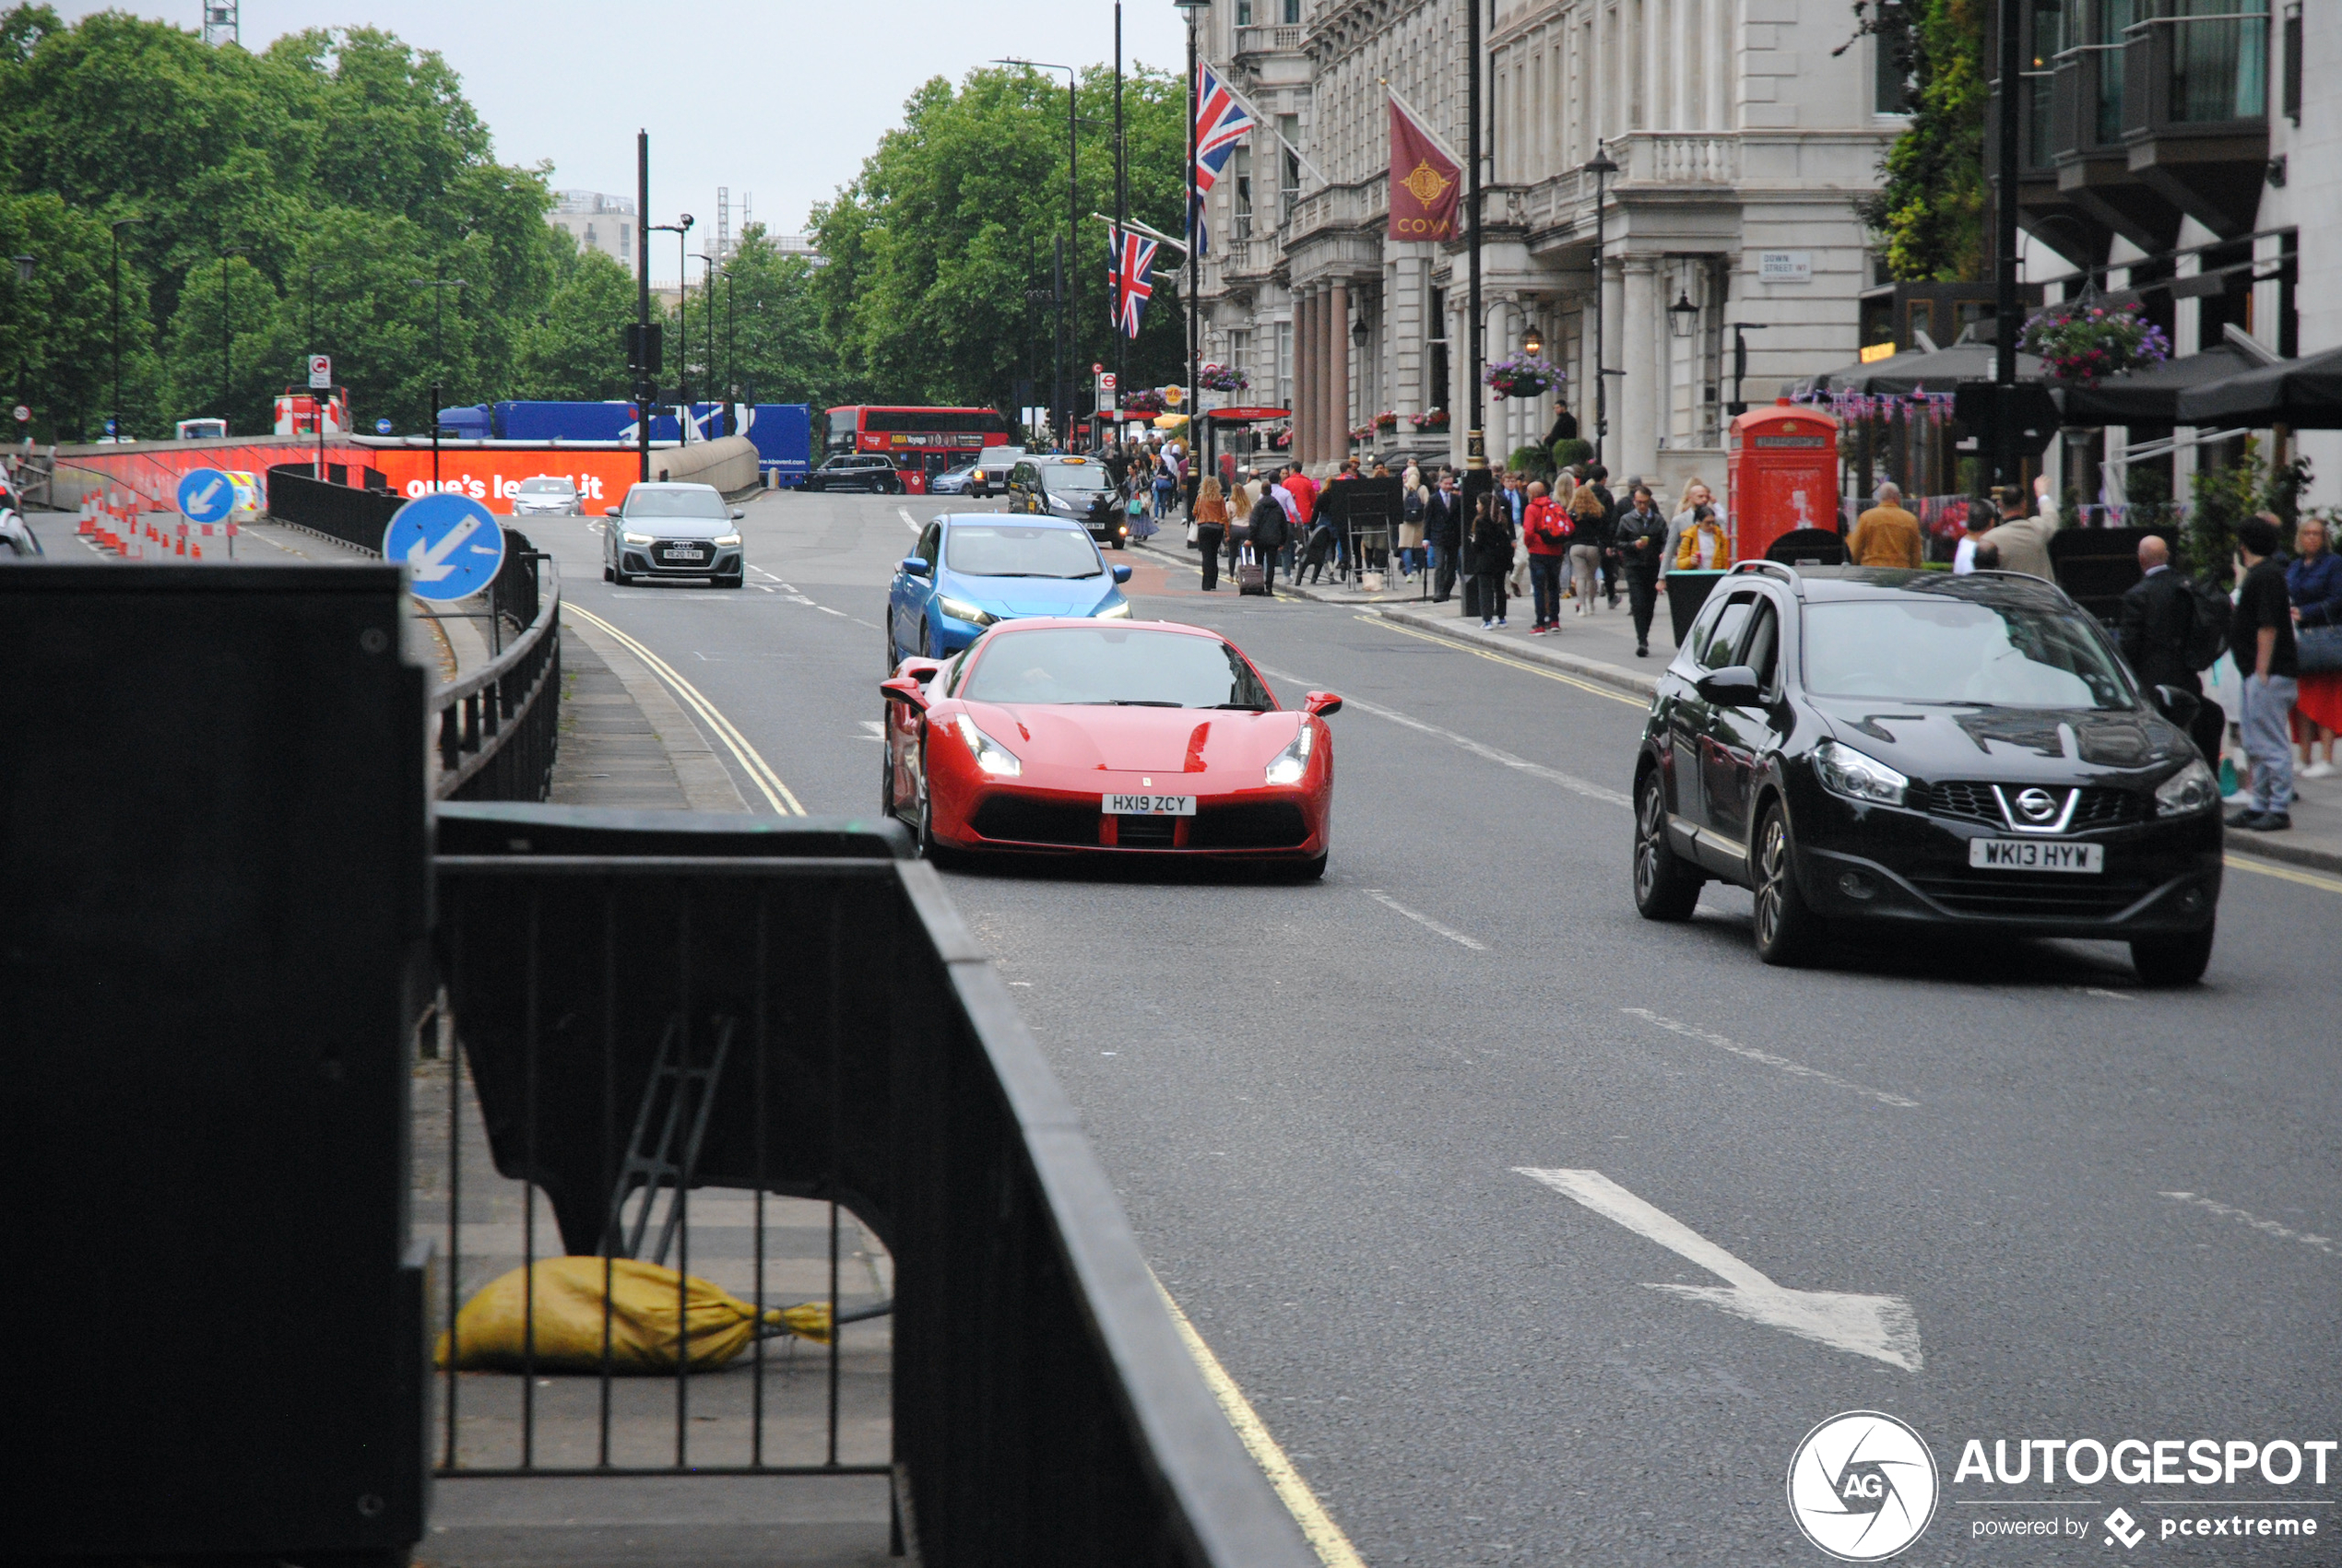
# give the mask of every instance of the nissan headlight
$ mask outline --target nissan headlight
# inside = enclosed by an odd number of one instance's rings
[[[1130,604],[1126,599],[1100,608],[1094,613],[1094,619],[1129,619],[1132,613]]]
[[[955,720],[956,728],[982,772],[998,776],[1015,776],[1022,773],[1021,760],[999,742],[977,727],[970,717],[962,713]]]
[[[741,542],[740,533],[735,532],[715,537],[712,542],[716,547],[739,547]]]
[[[2201,759],[2191,761],[2157,789],[2155,796],[2156,811],[2160,816],[2183,816],[2215,808],[2219,804],[2220,794],[2217,777]]]
[[[995,623],[999,618],[972,604],[946,595],[937,595],[936,606],[942,613],[955,619],[980,627],[988,627]]]
[[[1294,739],[1270,761],[1265,771],[1265,782],[1271,785],[1292,785],[1299,783],[1305,774],[1313,741],[1314,727],[1305,720]]]
[[[1823,785],[1832,793],[1858,802],[1894,805],[1903,805],[1910,782],[1906,776],[1867,755],[1834,741],[1825,740],[1815,751],[1815,768]]]
[[[621,533],[622,540],[626,545],[639,547],[648,547],[656,542],[656,536],[626,530]]]

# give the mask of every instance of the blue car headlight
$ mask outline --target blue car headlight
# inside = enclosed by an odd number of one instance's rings
[[[1093,619],[1129,619],[1132,613],[1131,606],[1127,599],[1118,599],[1102,605],[1093,612]]]
[[[938,609],[951,618],[979,627],[988,627],[995,623],[999,618],[972,604],[948,595],[939,595],[935,601]]]

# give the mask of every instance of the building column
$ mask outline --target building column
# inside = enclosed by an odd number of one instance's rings
[[[1623,418],[1615,474],[1648,478],[1656,473],[1659,400],[1665,395],[1666,378],[1655,337],[1659,325],[1654,305],[1657,261],[1649,257],[1630,257],[1624,262],[1624,330],[1621,336],[1622,363],[1629,373],[1619,382]]]
[[[1315,437],[1315,401],[1318,386],[1313,357],[1315,315],[1313,293],[1298,289],[1294,297],[1294,390],[1292,418],[1293,438],[1288,455],[1294,462],[1308,462]]]
[[[1354,422],[1351,407],[1352,400],[1350,382],[1351,343],[1349,329],[1349,291],[1347,282],[1337,279],[1329,289],[1328,322],[1331,372],[1328,379],[1331,418],[1336,432],[1334,449],[1337,463],[1350,454],[1349,430]]]

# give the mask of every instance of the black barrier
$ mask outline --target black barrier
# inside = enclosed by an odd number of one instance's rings
[[[538,573],[547,555],[535,551],[525,536],[508,531],[503,560],[485,597],[489,632],[499,651],[486,666],[434,690],[431,701],[435,716],[438,771],[432,792],[437,798],[473,801],[541,801],[549,796],[558,747],[561,676],[558,586],[543,589]]]
[[[832,1348],[830,1455],[813,1466],[774,1463],[762,1445],[764,1366],[757,1362],[750,1461],[711,1466],[692,1444],[694,1376],[672,1371],[673,1448],[653,1470],[706,1474],[891,1471],[907,1545],[934,1566],[1137,1563],[1302,1568],[1317,1559],[1229,1424],[1177,1331],[1077,1120],[998,978],[895,823],[759,822],[505,807],[441,808],[440,957],[497,1171],[547,1195],[567,1253],[625,1251],[610,1218],[663,1076],[698,1074],[691,1136],[663,1150],[686,1209],[695,1189],[735,1188],[841,1203],[883,1240],[894,1257],[891,1454],[839,1456]],[[537,1379],[523,1373],[520,1450],[500,1463],[465,1463],[446,1416],[444,1475],[615,1473],[536,1459],[526,1411]],[[754,1307],[787,1299],[766,1297],[760,1197]],[[608,1455],[613,1377],[604,1372],[601,1452]],[[450,1376],[442,1410],[460,1410],[460,1379]]]
[[[309,529],[379,555],[387,524],[407,499],[393,492],[325,482],[315,478],[313,464],[275,464],[267,469],[266,508],[270,517]]]
[[[407,1224],[409,961],[420,958],[428,907],[422,673],[400,658],[400,574],[385,566],[60,563],[0,576],[0,1171],[17,1195],[0,1333],[11,1347],[8,1556],[317,1562],[397,1562],[421,1535],[426,1497],[423,1256],[410,1250]]]

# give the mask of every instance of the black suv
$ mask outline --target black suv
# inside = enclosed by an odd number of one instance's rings
[[[2127,940],[2143,982],[2191,984],[2207,966],[2223,867],[2218,783],[2185,734],[2196,700],[2168,686],[2144,693],[2104,630],[2050,583],[2016,573],[1791,568],[1749,561],[1721,580],[1658,687],[1635,767],[1633,884],[1638,909],[1650,920],[1686,920],[1710,877],[1754,890],[1756,948],[1768,963],[1795,963],[1817,955],[1836,922],[1908,922],[2023,936]]]
[[[885,455],[843,454],[832,456],[804,477],[801,488],[815,491],[862,490],[879,494],[900,492],[904,487],[894,466]]]

